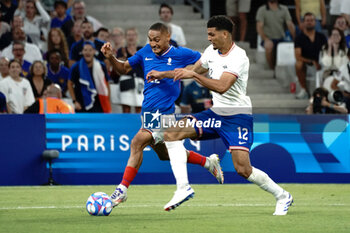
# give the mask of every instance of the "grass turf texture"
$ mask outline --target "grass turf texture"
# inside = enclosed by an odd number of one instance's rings
[[[287,216],[273,216],[275,201],[273,197],[251,184],[243,185],[192,185],[196,193],[195,197],[170,213],[163,210],[163,206],[172,198],[175,185],[149,185],[144,186],[138,185],[131,186],[128,193],[128,201],[115,208],[109,216],[90,216],[85,209],[85,202],[90,194],[99,191],[109,194],[114,190],[114,186],[79,186],[31,187],[0,187],[0,232],[24,232],[28,233],[48,232],[52,233],[57,232],[99,232],[103,233],[112,232],[116,233],[121,232],[125,233],[132,232],[168,233],[173,232],[179,233],[186,232],[216,232],[220,233],[229,232],[250,233],[281,232],[285,233],[292,232],[333,232],[350,232],[350,184],[287,184],[281,185],[292,193],[295,201]]]

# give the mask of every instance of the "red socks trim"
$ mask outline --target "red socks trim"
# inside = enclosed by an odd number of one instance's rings
[[[189,151],[189,154],[187,162],[193,164],[198,164],[202,166],[202,168],[205,164],[207,158],[206,157],[199,154],[193,151]]]
[[[123,177],[121,184],[128,188],[131,182],[132,182],[136,175],[138,171],[136,168],[129,166],[128,165],[125,169]]]

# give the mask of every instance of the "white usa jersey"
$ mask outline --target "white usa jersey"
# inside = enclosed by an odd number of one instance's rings
[[[208,46],[204,52],[200,60],[203,68],[209,69],[209,75],[211,79],[219,80],[223,73],[227,72],[235,75],[237,78],[236,82],[224,93],[220,94],[216,92],[212,92],[213,98],[213,105],[212,110],[219,115],[251,114],[252,114],[252,106],[250,98],[246,95],[246,91],[248,79],[249,65],[249,60],[245,51],[233,43],[231,48],[227,54],[220,54],[218,50],[213,49],[213,45]]]

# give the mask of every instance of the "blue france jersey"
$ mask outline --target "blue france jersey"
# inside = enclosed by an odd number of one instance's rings
[[[172,46],[160,56],[153,53],[151,47],[148,43],[134,55],[128,59],[129,63],[133,69],[140,65],[142,66],[144,73],[144,78],[145,84],[143,94],[144,94],[144,98],[142,106],[142,112],[156,112],[158,109],[160,113],[165,114],[174,113],[175,107],[174,103],[179,96],[180,92],[180,82],[178,81],[174,82],[173,79],[165,78],[161,80],[157,80],[147,83],[146,76],[151,70],[162,71],[166,71],[173,70],[177,68],[183,68],[188,65],[193,64],[200,59],[201,55],[199,52],[191,50],[187,48],[180,47],[176,48]]]

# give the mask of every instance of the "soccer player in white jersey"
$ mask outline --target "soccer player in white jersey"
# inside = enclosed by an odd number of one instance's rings
[[[234,166],[238,174],[257,185],[264,190],[270,193],[276,198],[277,202],[274,215],[286,215],[289,207],[292,203],[293,199],[289,192],[286,191],[278,185],[264,172],[256,168],[251,166],[249,155],[250,148],[253,142],[253,126],[252,107],[250,99],[246,94],[249,66],[249,60],[244,50],[239,47],[233,42],[231,33],[233,28],[233,23],[227,16],[214,16],[208,21],[207,26],[208,40],[212,43],[205,51],[200,60],[196,62],[192,69],[175,69],[173,76],[174,80],[185,79],[191,78],[200,84],[213,91],[213,108],[182,119],[183,123],[160,133],[152,133],[156,143],[164,140],[169,141],[181,140],[185,138],[189,138],[202,140],[216,138],[220,137],[223,141],[227,148],[231,153]],[[152,70],[147,76],[148,80],[162,79],[162,75]],[[209,71],[210,78],[200,75]],[[202,124],[209,120],[215,123],[207,124]],[[206,125],[210,127],[204,127]]]

